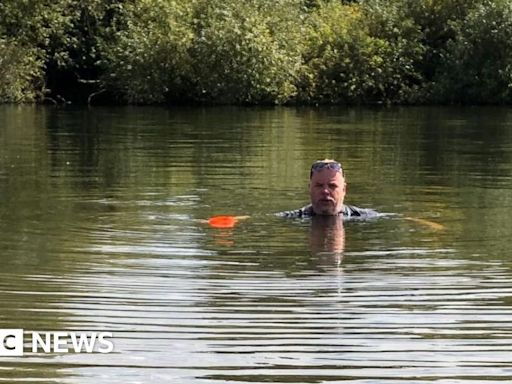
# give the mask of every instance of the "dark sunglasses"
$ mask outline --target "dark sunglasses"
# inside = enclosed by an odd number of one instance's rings
[[[312,174],[323,169],[330,169],[339,172],[343,175],[343,169],[340,163],[332,161],[332,162],[321,161],[317,161],[311,166],[310,177],[311,179]]]

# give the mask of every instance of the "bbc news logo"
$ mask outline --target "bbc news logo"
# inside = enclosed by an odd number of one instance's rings
[[[29,332],[25,333],[23,329],[0,329],[0,356],[23,356],[26,340],[30,345],[30,351],[33,353],[91,353],[95,352],[104,353],[109,353],[113,351],[114,345],[111,340],[112,336],[112,332]]]

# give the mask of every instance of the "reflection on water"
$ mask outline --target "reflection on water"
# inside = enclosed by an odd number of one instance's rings
[[[327,254],[339,263],[341,260],[345,245],[345,233],[344,229],[343,218],[338,216],[314,216],[311,218],[310,229],[310,244],[309,244],[312,254],[317,255]]]
[[[342,382],[363,383],[501,383],[512,379],[512,300],[512,273],[509,253],[512,161],[512,116],[507,109],[303,110],[281,109],[187,109],[175,111],[152,109],[61,110],[26,107],[0,107],[0,240],[0,327],[30,330],[113,331],[114,354],[28,354],[21,358],[0,357],[0,382],[85,383],[246,383],[251,382],[298,383]],[[399,214],[377,220],[345,223],[337,218],[284,219],[271,213],[304,205],[307,199],[308,164],[315,158],[343,158],[349,185],[348,202]],[[231,229],[210,228],[201,220],[219,213],[252,215]],[[404,217],[424,218],[445,225],[441,231]]]

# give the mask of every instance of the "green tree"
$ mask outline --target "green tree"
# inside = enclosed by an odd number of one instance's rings
[[[131,103],[193,102],[266,104],[303,103],[416,103],[421,102],[510,103],[512,78],[512,3],[507,0],[353,0],[98,0],[3,0],[0,5],[0,102],[26,102],[54,98],[85,102],[89,95],[106,90],[109,97]]]
[[[194,64],[193,79],[197,87],[197,99],[234,103],[284,103],[294,98],[296,94],[296,83],[302,68],[302,42],[304,29],[303,25],[305,17],[300,0],[256,0],[240,2],[235,0],[215,0],[203,2],[198,10],[198,21],[196,25],[196,33],[191,52]]]
[[[402,10],[406,18],[412,19],[421,32],[421,39],[425,49],[423,59],[417,64],[426,81],[431,82],[440,68],[440,64],[447,51],[447,44],[456,37],[458,26],[462,25],[468,14],[481,0],[393,0]]]
[[[425,75],[421,66],[424,60],[427,49],[422,31],[415,19],[410,15],[408,6],[412,0],[391,0],[387,1],[377,0],[369,0],[364,3],[363,10],[369,35],[380,42],[380,48],[377,53],[381,59],[381,64],[373,77],[375,85],[371,95],[372,99],[385,102],[400,103],[412,103],[422,101],[422,94],[425,84]]]
[[[415,64],[421,57],[423,48],[419,40],[419,32],[410,19],[403,19],[397,3],[393,6],[376,1],[360,4],[345,5],[339,2],[325,2],[311,15],[308,35],[308,47],[305,53],[305,61],[308,68],[302,88],[304,100],[335,103],[409,102],[417,93],[418,86],[421,82],[421,75],[415,69]]]
[[[0,102],[8,102],[12,103],[29,102],[35,100],[38,94],[38,90],[42,89],[43,74],[42,67],[42,63],[38,58],[37,52],[33,49],[27,48],[12,40],[0,39]]]
[[[447,45],[446,53],[436,80],[435,88],[437,99],[443,102],[491,104],[512,102],[512,3],[507,0],[485,0],[471,11],[465,20],[457,25],[456,35]]]
[[[69,95],[77,92],[76,84],[83,78],[97,79],[98,44],[99,38],[107,39],[107,34],[112,32],[111,22],[116,9],[120,8],[123,2],[118,0],[90,0],[77,2],[72,0],[3,0],[0,4],[0,38],[10,47],[16,47],[17,52],[11,56],[12,49],[6,48],[0,54],[4,73],[10,72],[10,85],[3,85],[5,89],[12,87],[12,94],[18,94],[16,97],[2,97],[3,101],[19,100],[24,101],[40,100],[49,95],[55,96],[67,91]],[[20,85],[13,80],[17,75],[20,79]],[[22,88],[23,98],[19,95]]]
[[[11,101],[15,99],[22,101],[30,101],[43,97],[45,90],[45,79],[43,69],[49,59],[60,60],[58,47],[65,39],[65,32],[70,25],[69,10],[69,0],[3,0],[0,4],[0,37],[3,41],[5,49],[1,54],[4,73],[9,73],[9,82],[2,87],[5,87],[3,101]],[[13,87],[9,92],[9,87]]]
[[[192,25],[196,1],[192,0],[140,0],[126,5],[115,21],[119,28],[112,41],[104,40],[101,44],[103,74],[102,78],[108,87],[118,93],[129,103],[158,103],[163,102],[167,99],[187,98],[190,87],[189,78],[191,63],[189,52],[194,36]]]

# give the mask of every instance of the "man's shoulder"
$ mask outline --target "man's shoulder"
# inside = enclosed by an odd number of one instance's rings
[[[361,219],[370,218],[379,216],[378,212],[374,210],[366,208],[361,208],[356,206],[344,204],[343,209],[337,214],[344,217],[342,218],[346,219],[356,218]],[[282,217],[297,218],[304,218],[311,217],[316,215],[313,209],[311,203],[301,208],[295,210],[285,211],[277,213],[277,215]]]
[[[314,215],[314,212],[311,204],[310,204],[295,210],[284,211],[277,213],[277,215],[282,217],[297,218],[310,217]]]
[[[375,217],[379,216],[378,212],[372,209],[365,208],[361,208],[356,206],[350,205],[344,205],[343,212],[343,216],[347,218],[358,218],[363,219]]]

